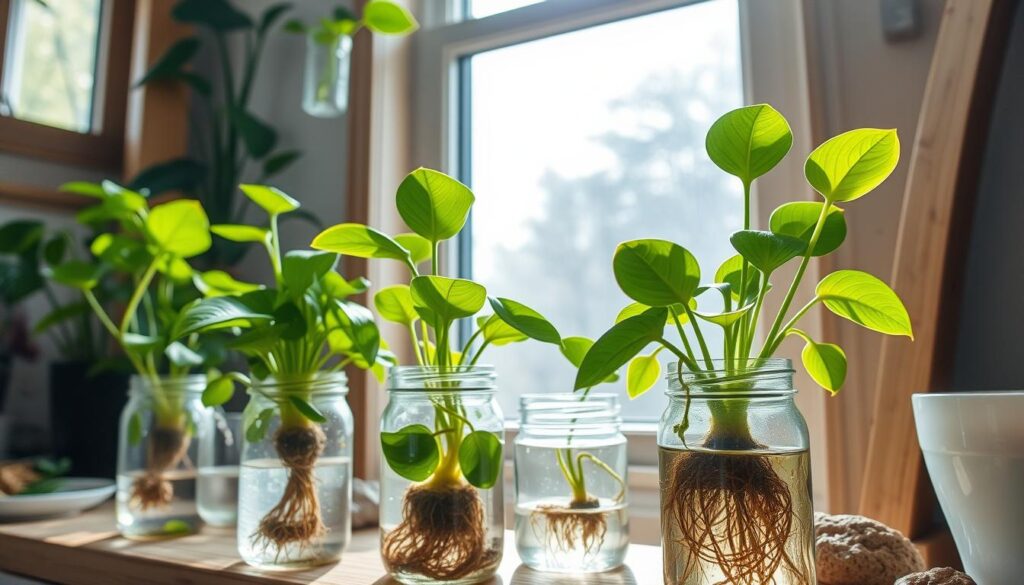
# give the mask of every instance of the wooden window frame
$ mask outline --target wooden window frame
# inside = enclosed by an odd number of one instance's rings
[[[30,157],[83,167],[88,167],[106,170],[120,170],[124,152],[125,117],[130,82],[129,78],[135,5],[132,0],[103,0],[100,30],[102,41],[97,59],[97,77],[101,85],[93,93],[101,109],[99,133],[80,133],[6,116],[0,116],[0,150]],[[0,0],[0,77],[3,73],[9,24],[13,0]]]

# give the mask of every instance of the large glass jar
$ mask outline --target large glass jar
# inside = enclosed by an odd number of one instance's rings
[[[517,550],[523,563],[537,570],[556,572],[598,572],[610,570],[622,564],[628,547],[627,458],[626,440],[621,431],[620,405],[612,394],[591,394],[584,399],[581,394],[528,394],[520,398],[521,425],[515,443],[515,529]]]
[[[706,371],[679,370],[674,363],[668,369],[668,406],[660,420],[658,436],[663,535],[664,583],[676,585],[701,585],[717,583],[772,583],[776,585],[815,585],[814,541],[808,430],[795,404],[791,361],[783,359],[748,360],[739,364],[718,360]]]
[[[237,540],[239,554],[246,563],[265,569],[295,569],[338,561],[351,538],[353,416],[346,401],[347,379],[343,373],[318,373],[312,375],[290,378],[271,378],[255,382],[243,417],[244,437],[239,485]]]
[[[196,506],[196,467],[198,446],[204,439],[211,411],[202,405],[201,396],[205,386],[205,376],[194,375],[169,378],[132,377],[129,386],[129,398],[120,417],[117,474],[116,518],[119,531],[126,537],[140,539],[195,533],[201,525]]]
[[[443,583],[451,585],[480,583],[494,574],[501,561],[503,546],[503,485],[502,480],[504,420],[496,398],[496,377],[492,366],[468,366],[445,370],[434,367],[401,366],[390,370],[387,387],[389,399],[381,420],[382,447],[380,521],[381,529],[381,554],[388,572],[399,582],[411,585]]]
[[[306,113],[314,117],[327,118],[343,115],[347,109],[352,41],[349,36],[331,36],[307,35],[307,42],[303,103],[303,108]]]

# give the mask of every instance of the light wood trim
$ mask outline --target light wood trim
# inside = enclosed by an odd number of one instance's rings
[[[901,338],[887,338],[883,341],[878,373],[873,422],[859,512],[883,522],[914,538],[927,530],[933,506],[915,432],[910,395],[915,392],[938,390],[947,387],[960,297],[957,275],[962,275],[971,213],[994,91],[1002,64],[1010,22],[1011,0],[950,0],[946,5],[920,115],[900,224],[892,284],[905,301],[917,335],[913,343]]]
[[[953,538],[948,530],[942,529],[913,540],[913,543],[923,557],[926,567],[951,567],[962,570],[962,564]]]
[[[139,88],[132,88],[129,95],[124,141],[123,178],[128,181],[150,165],[180,157],[187,152],[189,101],[189,88],[179,81],[167,80],[155,82]],[[156,60],[174,43],[189,34],[189,28],[171,19],[171,10],[177,0],[137,0],[134,27],[131,73],[128,84],[140,79]]]

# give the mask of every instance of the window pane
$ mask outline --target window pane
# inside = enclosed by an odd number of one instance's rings
[[[472,18],[481,18],[522,7],[545,1],[543,0],[468,0],[468,7],[467,14]]]
[[[84,133],[92,131],[94,87],[102,3],[98,0],[14,0],[11,5],[6,64],[4,68],[2,114],[33,122]]]
[[[726,235],[742,227],[741,186],[711,164],[704,150],[705,131],[719,114],[743,104],[737,0],[715,0],[474,55],[470,58],[469,171],[477,198],[471,228],[471,273],[495,294],[517,299],[541,311],[567,335],[598,336],[612,324],[618,310],[630,302],[616,287],[610,264],[615,246],[623,240],[658,236],[682,243],[698,257],[704,274],[713,274],[720,263],[733,254]],[[503,407],[517,413],[517,393],[571,391],[575,371],[552,346],[530,343],[491,349],[485,359],[500,367]],[[658,419],[664,404],[662,383],[647,395],[624,405],[628,420]],[[720,347],[720,336],[710,324],[704,328],[709,341]],[[603,385],[598,391],[622,392],[622,383]]]

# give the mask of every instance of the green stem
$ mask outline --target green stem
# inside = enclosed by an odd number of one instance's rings
[[[692,326],[704,359],[706,365],[709,370],[713,370],[714,368],[712,359],[696,318],[693,312],[687,304],[684,304],[683,307],[686,312]]]
[[[774,344],[768,348],[768,356],[775,352],[788,333],[807,312],[816,304],[822,300],[820,297],[816,296],[801,308],[780,330],[780,332]]]
[[[743,351],[741,355],[743,359],[749,358],[750,352],[757,327],[759,317],[768,288],[768,282],[770,274],[764,274],[751,320],[750,321],[751,325],[743,342]]]
[[[751,224],[750,201],[750,189],[751,185],[750,181],[743,179],[744,201],[744,230],[749,230]],[[748,263],[746,259],[741,256],[742,262],[740,285],[740,289],[738,292],[739,306],[743,306],[745,301],[747,284],[748,270]],[[741,339],[745,339],[749,332],[745,320],[741,320],[740,329],[741,327],[740,335]]]
[[[137,285],[123,315],[121,324],[117,338],[123,342],[124,335],[128,332],[129,325],[134,317],[142,298],[147,291],[150,284],[157,270],[157,261],[154,259],[147,268]]]
[[[625,497],[626,486],[625,482],[621,476],[607,464],[592,454],[584,452],[578,455],[577,460],[580,470],[582,480],[582,462],[585,459],[602,469],[612,477],[620,485],[620,490],[613,500],[619,502]]]
[[[278,216],[275,214],[270,216],[271,238],[270,259],[274,271],[276,284],[280,287],[283,286],[283,275],[281,262],[279,230],[278,225]]]

